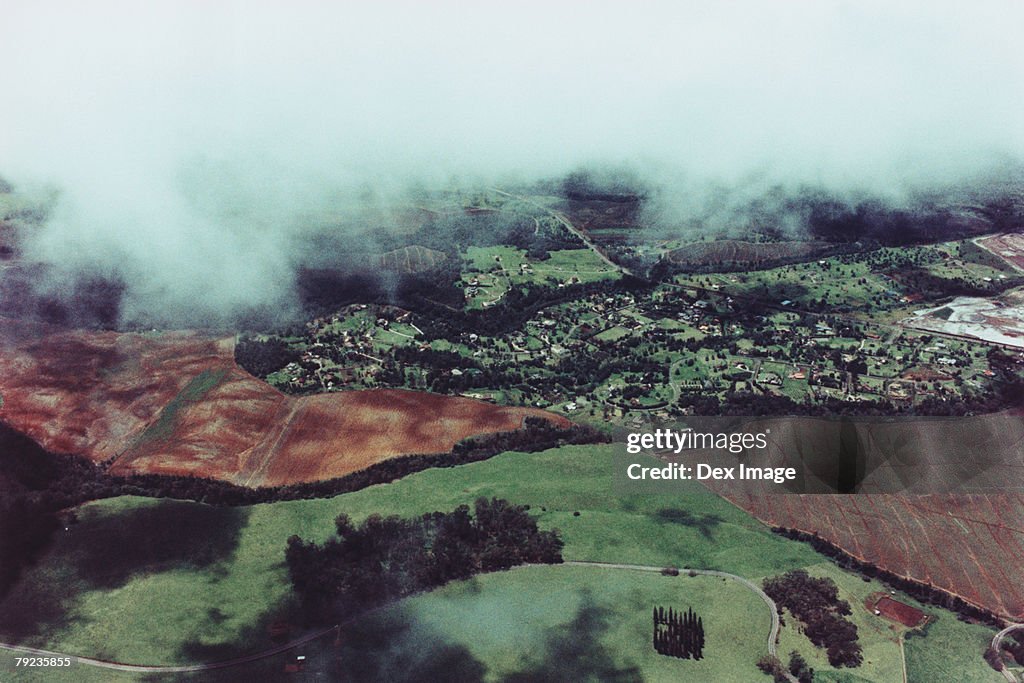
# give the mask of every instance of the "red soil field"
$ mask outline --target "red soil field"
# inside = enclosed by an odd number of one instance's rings
[[[858,559],[903,577],[935,586],[972,604],[1016,621],[1024,620],[1024,583],[1020,579],[1020,564],[1024,556],[1024,494],[1017,490],[1024,474],[1024,417],[1017,410],[949,420],[927,419],[891,422],[884,420],[858,422],[857,430],[866,472],[859,493],[846,495],[777,492],[724,480],[709,487],[765,523],[817,535]],[[774,418],[757,424],[759,429],[771,424],[770,448],[762,453],[757,465],[782,465],[799,452],[827,452],[836,446],[824,434],[838,435],[810,418]],[[803,425],[819,424],[803,433],[821,440],[788,438],[786,429]]]
[[[924,621],[926,617],[925,613],[918,609],[904,603],[895,600],[887,596],[882,596],[875,604],[873,609],[878,610],[881,616],[904,625],[910,628],[916,627]]]
[[[962,598],[968,602],[1014,620],[1024,619],[1024,583],[1019,580],[1019,566],[1024,554],[1024,495],[1011,493],[906,495],[895,494],[811,495],[786,494],[761,496],[731,490],[725,497],[766,523],[818,534],[855,557],[901,576],[930,584]]]
[[[78,454],[110,465],[110,473],[187,474],[222,479],[249,486],[288,484],[338,477],[398,455],[447,453],[463,437],[519,429],[527,416],[540,416],[567,426],[566,418],[535,409],[504,407],[470,399],[399,390],[342,392],[297,398],[285,395],[239,368],[233,361],[233,340],[208,338],[196,333],[178,332],[149,335],[63,330],[55,327],[0,320],[0,397],[0,419],[56,453]]]
[[[170,332],[158,336],[62,330],[55,327],[0,319],[0,396],[3,400],[0,420],[33,438],[48,450],[59,453],[80,454],[100,463],[118,455],[163,407],[180,392],[192,377],[211,366],[221,365],[232,358],[232,343],[184,332]]]
[[[1018,234],[1011,233],[987,237],[977,240],[977,244],[1009,263],[1019,270],[1024,270],[1024,237]]]

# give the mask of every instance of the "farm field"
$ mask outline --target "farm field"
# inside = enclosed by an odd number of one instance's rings
[[[960,596],[969,602],[1016,620],[1024,617],[1024,589],[1018,579],[1017,559],[1024,550],[1024,521],[1020,513],[1023,500],[1021,494],[925,495],[801,495],[759,496],[724,492],[735,503],[766,523],[816,533],[854,556],[899,575],[926,582]]]
[[[1024,242],[1019,234],[1003,234],[977,239],[975,243],[992,253],[1018,271],[1024,270]]]
[[[357,521],[382,510],[405,517],[450,508],[482,496],[498,496],[529,506],[542,528],[562,530],[565,559],[721,569],[756,580],[802,566],[836,578],[843,597],[855,606],[864,594],[885,590],[882,585],[840,571],[807,546],[772,534],[761,523],[696,483],[673,496],[613,496],[608,461],[616,446],[573,446],[535,454],[506,453],[486,461],[460,467],[423,471],[398,481],[327,499],[283,502],[235,508],[217,508],[195,503],[125,497],[90,503],[77,508],[78,522],[59,534],[39,565],[28,572],[0,605],[0,638],[58,651],[136,663],[181,663],[214,661],[271,646],[267,625],[282,618],[299,627],[302,617],[291,604],[283,555],[286,539],[295,533],[306,539],[326,539],[333,531],[333,519],[343,511]],[[948,652],[925,653],[965,663],[984,681],[986,667],[975,648],[976,635],[947,611],[925,608],[962,639]],[[864,632],[865,651],[879,675],[867,666],[848,672],[862,680],[890,683],[883,673],[893,669],[885,644]],[[807,639],[793,630],[791,618],[782,634],[783,647],[800,649],[808,658],[815,656]],[[855,615],[859,626],[872,621],[873,615]],[[760,635],[750,655],[761,647]]]
[[[209,398],[182,411],[166,438],[149,440],[137,445],[113,463],[111,473],[193,474],[224,479],[247,486],[268,486],[324,480],[349,474],[396,456],[411,454],[449,453],[456,443],[469,436],[520,429],[526,416],[545,417],[561,425],[569,425],[567,419],[530,408],[506,407],[472,399],[393,389],[374,389],[307,396],[295,398],[269,392],[265,384],[246,375],[211,390]]]
[[[65,330],[46,325],[0,319],[0,336],[6,341],[0,348],[0,361],[5,369],[0,378],[0,393],[3,397],[0,418],[53,452],[82,454],[95,461],[104,461],[120,453],[132,440],[142,434],[163,407],[185,390],[191,380],[204,372],[224,367],[231,356],[231,342],[194,333],[171,332],[153,335]]]
[[[565,426],[568,420],[533,408],[505,407],[472,399],[393,389],[358,391],[299,397],[287,396],[235,366],[232,340],[180,333],[149,335],[57,330],[2,321],[9,343],[0,352],[6,371],[0,381],[0,418],[54,452],[79,454],[109,465],[112,474],[185,474],[222,479],[249,486],[286,484],[339,477],[397,455],[443,453],[468,436],[519,429],[527,416],[545,417]]]

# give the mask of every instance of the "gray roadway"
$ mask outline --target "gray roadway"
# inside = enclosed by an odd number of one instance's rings
[[[0,649],[40,657],[70,658],[77,663],[100,668],[137,673],[191,673],[232,667],[276,655],[317,639],[341,627],[335,625],[311,633],[282,645],[252,654],[215,663],[172,666],[132,664],[109,661],[5,643],[0,643]],[[780,618],[776,604],[758,585],[743,577],[722,571],[693,569],[679,571],[698,575],[720,577],[737,582],[756,594],[768,607],[771,620],[771,626],[766,640],[767,650],[770,655],[777,656],[776,642],[780,628]],[[523,566],[574,566],[660,573],[665,567],[614,563],[579,561],[567,561],[560,565],[527,565]]]
[[[1024,630],[1024,624],[1010,624],[995,635],[991,642],[991,648],[998,652],[1001,646],[1002,640],[1012,632],[1016,630]],[[1004,666],[1000,671],[1009,683],[1019,683],[1018,678]]]

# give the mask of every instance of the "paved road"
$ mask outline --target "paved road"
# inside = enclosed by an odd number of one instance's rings
[[[501,195],[522,201],[538,208],[557,220],[573,234],[580,238],[587,248],[594,252],[603,262],[625,275],[636,277],[634,273],[627,268],[615,262],[608,257],[607,253],[594,242],[588,233],[575,226],[565,214],[547,207],[535,201],[523,196],[517,195],[492,187],[491,191]]]
[[[69,657],[77,663],[100,668],[138,673],[153,673],[160,674],[200,672],[231,667],[255,661],[281,653],[322,637],[340,627],[335,625],[306,635],[283,645],[249,655],[215,663],[175,666],[128,664],[72,655],[0,642],[0,649],[33,656],[50,657]],[[743,577],[722,571],[693,569],[683,571],[705,576],[714,576],[736,581],[756,594],[763,600],[769,609],[771,620],[771,626],[767,639],[767,649],[769,654],[777,656],[776,640],[780,629],[780,620],[778,610],[773,600],[758,585]],[[527,566],[579,566],[661,573],[663,567],[614,563],[575,561],[568,561],[560,565],[522,565]]]
[[[991,648],[998,652],[1001,646],[1002,640],[1012,632],[1016,630],[1020,630],[1024,631],[1024,624],[1011,624],[997,633],[993,638],[991,642]],[[1000,671],[1009,683],[1019,683],[1016,676],[1004,666]]]
[[[699,575],[720,577],[736,581],[756,594],[765,602],[769,609],[771,617],[771,626],[767,641],[768,654],[776,655],[776,641],[780,628],[779,612],[775,603],[761,588],[751,581],[738,575],[715,570],[681,569],[681,573],[693,573]],[[563,566],[580,566],[653,572],[660,573],[665,568],[660,566],[654,566],[584,561],[565,561]]]
[[[32,656],[45,657],[70,658],[73,662],[99,668],[136,673],[185,673],[206,671],[231,667],[255,661],[281,653],[322,637],[327,634],[336,630],[339,626],[331,626],[276,647],[249,655],[219,662],[206,664],[171,666],[128,664],[60,653],[34,648],[4,643],[0,643],[0,649]]]

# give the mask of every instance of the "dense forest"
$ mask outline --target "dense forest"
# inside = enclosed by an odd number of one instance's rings
[[[433,512],[414,519],[373,515],[357,526],[344,513],[336,519],[336,536],[321,545],[292,536],[288,541],[286,559],[293,586],[303,605],[307,618],[314,622],[330,622],[343,615],[347,618],[359,613],[415,593],[438,587],[450,581],[466,579],[479,573],[503,570],[525,563],[561,563],[562,541],[556,531],[541,531],[525,507],[514,505],[505,500],[479,498],[471,513],[468,506],[463,505],[450,512]]]
[[[856,625],[846,617],[852,613],[849,603],[839,598],[837,585],[830,578],[811,578],[805,570],[798,569],[779,576],[765,579],[763,586],[765,592],[782,608],[786,609],[803,624],[805,634],[816,646],[826,649],[830,664],[837,667],[855,667],[861,665],[862,657]]]

